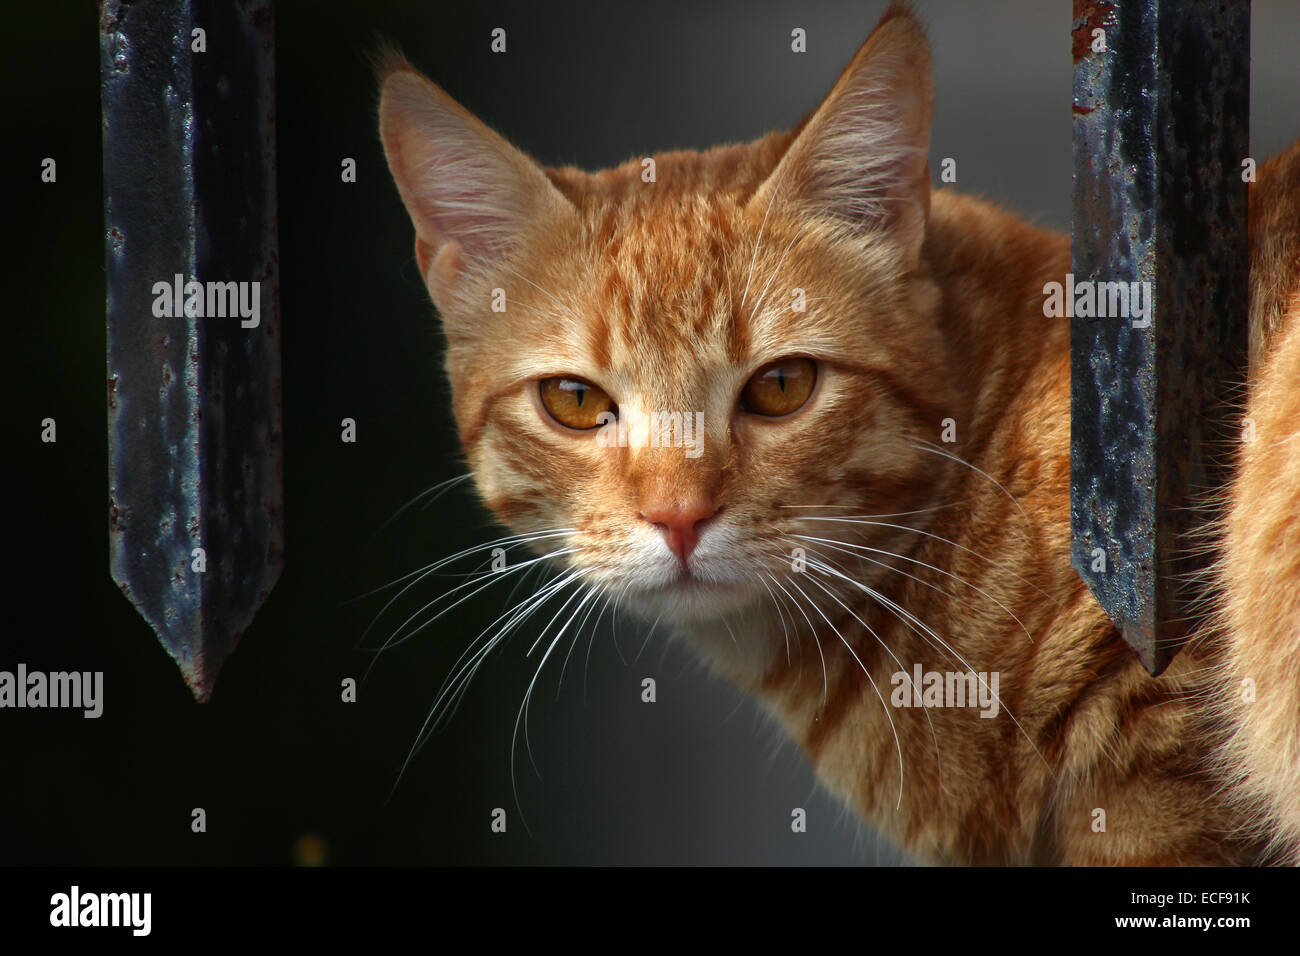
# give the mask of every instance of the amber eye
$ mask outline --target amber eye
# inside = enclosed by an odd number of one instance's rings
[[[540,398],[547,412],[559,423],[567,427],[577,429],[591,429],[606,423],[609,419],[600,420],[599,416],[604,412],[616,413],[617,409],[612,399],[602,389],[582,379],[563,377],[542,379],[539,383]]]
[[[759,369],[749,380],[742,391],[740,400],[743,410],[760,415],[774,417],[792,413],[806,403],[816,381],[817,367],[811,359],[796,357],[778,360]]]

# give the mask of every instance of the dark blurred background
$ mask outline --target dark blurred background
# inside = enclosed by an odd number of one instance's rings
[[[498,534],[464,488],[379,530],[391,514],[428,486],[461,473],[441,367],[441,341],[412,257],[412,231],[385,168],[375,129],[375,88],[366,55],[385,38],[472,110],[545,163],[598,167],[652,151],[744,139],[797,122],[823,96],[882,11],[884,2],[426,3],[281,2],[277,8],[281,297],[283,314],[288,562],[283,577],[225,668],[211,704],[196,706],[170,658],[110,580],[108,567],[103,236],[97,14],[91,3],[19,3],[6,10],[5,106],[7,357],[5,364],[6,581],[0,667],[105,672],[105,716],[91,721],[72,711],[0,710],[0,864],[287,864],[315,858],[331,863],[905,863],[818,790],[805,760],[749,702],[659,635],[636,661],[641,636],[601,624],[584,678],[578,652],[558,693],[555,663],[542,673],[529,718],[535,771],[521,746],[515,753],[519,803],[511,790],[511,732],[536,660],[523,657],[531,637],[516,638],[481,670],[454,721],[414,758],[390,801],[389,794],[439,685],[468,641],[503,610],[503,594],[489,592],[375,663],[355,704],[340,703],[340,680],[361,676],[372,659],[355,645],[383,601],[350,599],[430,561]],[[1070,186],[1069,3],[920,0],[932,37],[938,89],[931,161],[958,159],[958,188],[992,197],[1041,224],[1068,230]],[[1252,153],[1262,159],[1300,135],[1297,63],[1300,5],[1291,0],[1254,3]],[[459,579],[438,578],[400,606],[408,614]],[[359,443],[339,442],[340,418],[357,419]],[[808,833],[790,832],[791,807],[808,808]],[[507,28],[508,54],[489,53],[489,32]],[[57,419],[58,444],[40,444],[39,421]],[[40,160],[57,158],[58,184],[39,182]],[[508,833],[489,832],[492,808],[508,809]],[[789,52],[792,27],[807,29],[808,53]],[[190,833],[190,810],[206,809],[208,833]],[[658,703],[642,704],[640,681],[657,678]],[[342,158],[358,160],[358,182],[340,182]],[[401,617],[385,617],[376,633],[389,634]]]

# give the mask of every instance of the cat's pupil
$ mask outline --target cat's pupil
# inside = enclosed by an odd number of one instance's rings
[[[784,368],[780,368],[778,371],[778,383],[780,388],[783,393],[786,391],[786,381]]]
[[[565,379],[559,379],[558,384],[560,389],[570,394],[577,407],[580,408],[584,405],[587,388],[584,382],[579,380]]]

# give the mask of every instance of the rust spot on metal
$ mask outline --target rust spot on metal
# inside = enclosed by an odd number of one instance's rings
[[[1115,6],[1102,0],[1074,0],[1073,11],[1072,44],[1072,57],[1076,63],[1090,52],[1093,38],[1093,30],[1104,27],[1113,21]]]

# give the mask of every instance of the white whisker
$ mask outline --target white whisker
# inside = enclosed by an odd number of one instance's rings
[[[1032,523],[1015,497],[992,476],[975,466],[926,440],[919,444],[914,443],[912,447],[945,457],[966,467],[990,481],[1013,503],[1028,526],[1033,527]]]

